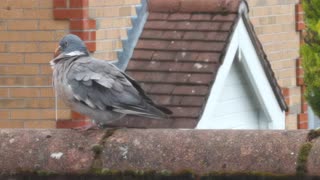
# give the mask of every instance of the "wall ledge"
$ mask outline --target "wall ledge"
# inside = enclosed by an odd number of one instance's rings
[[[291,179],[295,177],[307,177],[320,178],[320,142],[318,138],[320,131],[296,130],[292,131],[222,130],[187,130],[165,129],[111,129],[82,132],[67,129],[63,130],[6,129],[0,129],[0,177],[37,177],[44,176],[57,177],[61,179],[80,176],[87,177],[112,177],[116,178],[133,177],[159,177],[166,179],[177,177],[184,179],[196,179],[208,177],[255,177],[260,178],[273,177],[279,177]]]

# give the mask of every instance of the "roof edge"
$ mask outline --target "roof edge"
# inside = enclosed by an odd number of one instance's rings
[[[223,14],[234,13],[239,13],[239,9],[241,2],[245,2],[242,0],[197,0],[194,4],[195,0],[148,0],[149,12],[154,12],[175,13],[219,13]]]
[[[284,97],[280,86],[278,83],[273,70],[265,52],[261,43],[255,32],[254,27],[248,17],[248,13],[244,13],[240,14],[247,29],[249,33],[250,38],[254,46],[261,63],[263,67],[265,73],[270,83],[271,83],[272,89],[276,96],[276,98],[282,110],[287,111],[288,111],[288,107]]]

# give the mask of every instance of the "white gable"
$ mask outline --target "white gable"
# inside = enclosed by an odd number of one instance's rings
[[[212,121],[214,122],[209,125],[214,126],[210,128],[221,129],[265,129],[268,122],[264,117],[264,113],[261,109],[259,102],[245,73],[240,63],[235,60],[226,79],[221,95],[218,99],[218,106],[213,110]]]
[[[219,69],[214,85],[213,85],[205,108],[201,118],[197,126],[198,129],[229,129],[233,128],[242,129],[285,129],[285,113],[280,106],[264,71],[244,23],[242,19],[240,19],[235,29],[225,56],[223,63]],[[241,96],[241,92],[245,97],[237,99],[232,105],[225,102],[223,102],[223,98],[227,98],[227,96]],[[239,93],[235,89],[231,90],[228,90],[228,85],[229,81],[239,81],[238,87],[234,86],[233,88],[239,88]],[[239,114],[235,113],[237,109],[242,110],[242,115],[239,119]],[[222,119],[223,116],[228,117],[228,119]],[[224,124],[222,121],[228,121],[230,122]],[[247,114],[243,112],[250,110]],[[237,120],[242,121],[240,124]]]

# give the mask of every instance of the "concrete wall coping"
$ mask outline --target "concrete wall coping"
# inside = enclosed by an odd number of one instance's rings
[[[275,131],[249,130],[191,130],[157,129],[111,129],[81,132],[74,130],[54,130],[0,129],[0,176],[61,176],[60,180],[65,176],[96,176],[100,177],[111,176],[130,176],[139,177],[143,176],[186,177],[191,178],[225,176],[290,177],[298,177],[305,176],[320,177],[320,142],[318,138],[320,131],[293,130],[289,131],[279,130]]]

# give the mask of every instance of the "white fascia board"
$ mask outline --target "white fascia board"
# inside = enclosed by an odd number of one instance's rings
[[[224,84],[227,77],[231,68],[231,66],[237,54],[238,50],[243,57],[239,57],[243,64],[246,72],[257,96],[262,108],[267,116],[271,121],[269,124],[269,129],[285,129],[285,112],[281,108],[273,91],[270,83],[266,75],[260,62],[259,57],[252,42],[247,29],[242,18],[240,17],[233,34],[228,48],[223,63],[219,69],[217,74],[216,79],[212,87],[204,110],[201,118],[196,128],[197,129],[209,129],[214,128],[213,120],[212,119],[215,112],[215,108],[218,104],[218,99],[221,95]]]

